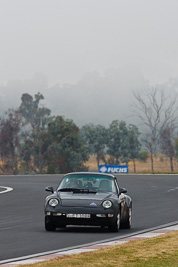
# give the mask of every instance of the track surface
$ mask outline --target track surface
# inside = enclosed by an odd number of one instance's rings
[[[0,186],[13,188],[13,191],[2,194],[3,188],[0,188],[0,210],[1,214],[0,219],[0,261],[4,260],[33,254],[76,246],[116,237],[119,238],[128,234],[176,221],[178,220],[178,214],[177,210],[178,204],[178,175],[123,175],[119,176],[119,185],[128,189],[128,194],[133,198],[133,226],[131,230],[122,230],[118,233],[111,233],[106,229],[102,229],[95,227],[68,227],[65,229],[60,229],[55,232],[46,232],[44,229],[44,200],[48,193],[43,190],[48,185],[56,187],[62,176],[58,175],[44,176],[0,176]]]

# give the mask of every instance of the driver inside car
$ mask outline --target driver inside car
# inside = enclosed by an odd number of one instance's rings
[[[71,179],[69,185],[70,188],[79,188],[79,185],[77,179]]]

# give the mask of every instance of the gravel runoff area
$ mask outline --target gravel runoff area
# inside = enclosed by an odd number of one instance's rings
[[[129,242],[129,241],[138,240],[143,240],[143,239],[155,237],[178,230],[178,222],[176,222],[171,225],[163,226],[160,228],[154,229],[147,232],[141,232],[131,236],[120,239],[93,244],[66,250],[54,251],[39,254],[35,255],[31,255],[24,257],[13,259],[6,261],[1,261],[0,264],[4,267],[12,267],[23,264],[32,264],[49,260],[59,257],[62,257],[66,255],[70,255],[77,254],[85,252],[94,251],[99,249],[108,247],[118,245]]]

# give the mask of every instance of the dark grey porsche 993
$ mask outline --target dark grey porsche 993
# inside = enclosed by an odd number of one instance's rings
[[[56,190],[54,191],[53,187],[48,186],[45,190],[53,193],[46,198],[45,207],[45,229],[48,231],[55,231],[56,228],[62,228],[68,225],[80,225],[108,227],[110,231],[118,231],[120,227],[125,228],[131,228],[132,210],[132,201],[130,197],[126,195],[127,191],[126,189],[119,187],[116,177],[111,174],[106,174],[90,172],[76,172],[72,173],[69,173],[64,176]]]

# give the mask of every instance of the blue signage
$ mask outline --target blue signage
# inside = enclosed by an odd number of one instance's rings
[[[128,165],[99,165],[99,172],[104,173],[128,173]]]

